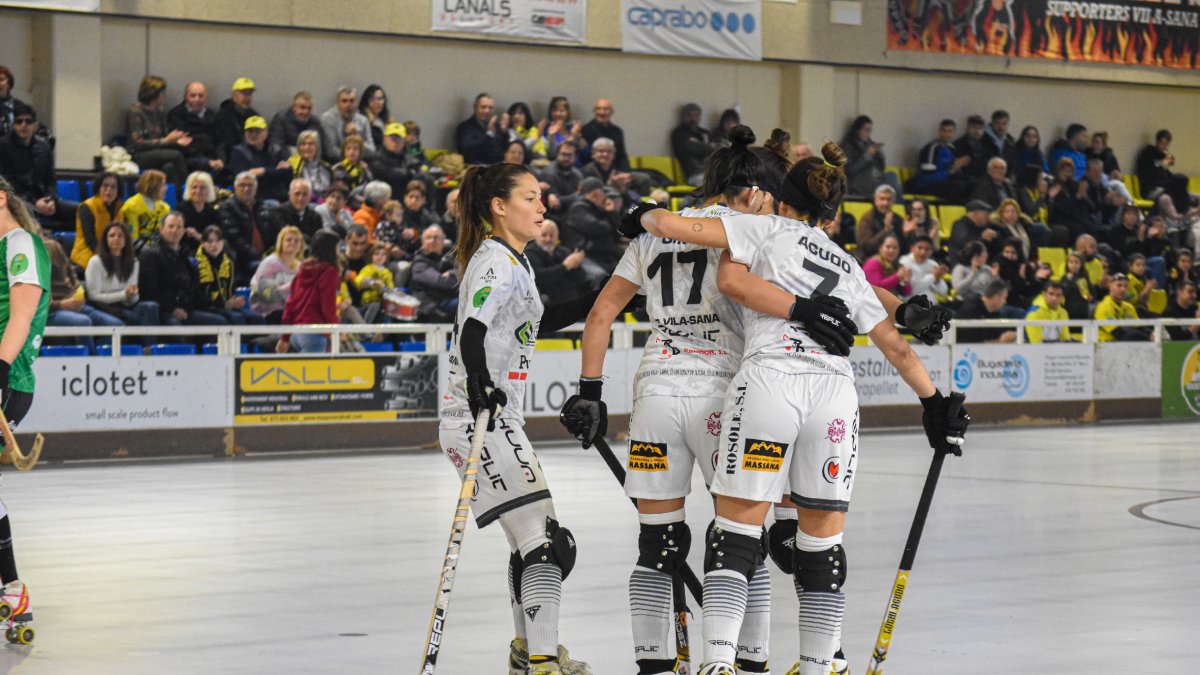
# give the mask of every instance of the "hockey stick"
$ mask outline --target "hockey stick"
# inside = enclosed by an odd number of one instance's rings
[[[27,471],[33,468],[39,460],[44,442],[44,436],[40,433],[36,434],[33,445],[28,455],[22,453],[5,415],[0,412],[0,433],[2,433],[4,444],[4,453],[12,458],[13,465],[20,471]]]
[[[475,491],[479,460],[484,444],[491,410],[485,409],[480,411],[476,421],[451,530],[435,600],[435,606],[425,644],[421,675],[433,675],[442,642],[456,569],[469,514],[470,501]]]
[[[887,656],[902,600],[906,590],[925,523],[940,474],[946,452],[938,449],[934,454],[918,504],[875,646],[868,665],[867,675],[883,675],[883,663]],[[950,395],[947,417],[953,418],[957,417],[965,399],[963,394],[955,392]],[[960,446],[964,440],[960,437],[946,437],[946,443]]]

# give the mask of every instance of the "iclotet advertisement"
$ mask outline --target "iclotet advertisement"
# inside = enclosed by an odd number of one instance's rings
[[[1094,363],[1094,346],[1089,344],[954,344],[951,356],[951,390],[966,393],[968,402],[995,402],[1089,400],[1093,399]]]

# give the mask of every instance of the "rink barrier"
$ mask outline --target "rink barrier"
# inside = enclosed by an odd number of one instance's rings
[[[365,341],[380,333],[392,351],[341,353],[340,340],[331,341],[338,353],[321,355],[242,354],[243,346],[254,337],[277,334],[279,327],[196,327],[48,328],[47,337],[94,336],[112,340],[111,356],[41,357],[36,364],[38,384],[33,407],[18,431],[18,438],[37,432],[48,433],[46,459],[210,455],[239,455],[243,452],[436,448],[437,406],[445,392],[451,324],[393,324],[376,326],[346,325],[289,327],[292,333],[356,334]],[[1099,322],[957,321],[942,345],[913,345],[941,391],[964,391],[977,424],[1073,424],[1104,420],[1200,417],[1200,342],[1160,342],[1165,325],[1199,324],[1197,320],[1136,320],[1103,322],[1113,325],[1152,325],[1156,341],[1097,343]],[[878,349],[869,345],[856,347],[851,354],[862,411],[862,428],[917,427],[920,418],[914,397]],[[527,376],[526,429],[534,440],[567,439],[556,420],[557,410],[575,390],[580,354],[575,350],[538,351]],[[649,331],[650,324],[615,324],[606,363],[606,394],[614,436],[627,427],[627,415],[632,409],[632,379],[642,355],[636,337]],[[958,327],[1003,327],[1017,329],[1036,324],[1079,327],[1084,343],[959,344],[955,340]],[[216,344],[215,354],[191,356],[122,356],[122,347],[149,335]],[[577,337],[583,330],[579,323],[563,332]]]

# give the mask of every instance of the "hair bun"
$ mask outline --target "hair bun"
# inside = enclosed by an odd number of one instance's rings
[[[733,147],[743,149],[755,143],[756,137],[752,129],[745,125],[736,125],[730,132],[728,137]]]
[[[846,165],[848,160],[846,155],[842,148],[837,144],[833,142],[827,142],[821,147],[821,152],[825,162],[838,168],[842,168]]]
[[[769,139],[763,143],[763,147],[785,159],[790,159],[791,147],[791,137],[789,132],[775,127],[772,131]]]

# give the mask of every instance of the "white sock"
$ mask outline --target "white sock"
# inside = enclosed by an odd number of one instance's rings
[[[523,639],[526,637],[525,622],[525,616],[523,612],[522,605],[518,598],[516,585],[519,580],[519,575],[515,574],[514,566],[513,562],[514,558],[510,556],[510,560],[508,568],[508,585],[510,597],[510,603],[514,621],[515,637]],[[520,551],[514,551],[516,558],[520,559]]]
[[[629,579],[629,595],[635,655],[640,671],[662,667],[669,671],[676,657],[673,642],[673,579],[671,575],[661,571],[635,565]],[[639,523],[643,525],[666,525],[685,522],[685,511],[681,509],[673,512],[660,514],[639,514]],[[663,663],[648,663],[659,660]]]
[[[800,584],[797,576],[794,582],[799,602],[800,662],[799,675],[828,675],[833,655],[840,645],[841,632],[845,602],[845,597],[841,589],[835,592],[824,590],[805,590]],[[797,550],[811,552],[825,551],[842,542],[842,533],[826,538],[812,537],[798,530],[796,540]]]
[[[748,599],[738,641],[738,652],[739,670],[749,673],[766,672],[769,659],[770,613],[771,609],[770,596],[771,591],[769,571],[764,562],[760,562],[748,587]]]
[[[715,569],[706,573],[704,578],[703,611],[704,664],[723,663],[732,666],[736,660],[738,639],[745,614],[749,591],[747,578],[739,572],[723,569]],[[761,537],[761,527],[740,523],[717,515],[715,527],[729,532],[752,537]]]
[[[525,566],[521,582],[522,603],[530,657],[539,656],[557,657],[558,633],[558,624],[561,600],[562,576],[560,568],[556,565],[545,563],[538,563]]]

